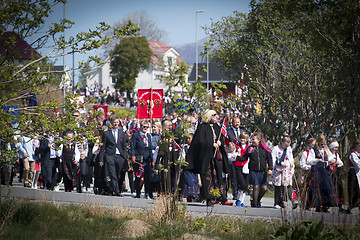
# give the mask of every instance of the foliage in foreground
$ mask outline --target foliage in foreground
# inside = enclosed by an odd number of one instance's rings
[[[210,238],[223,239],[359,239],[360,235],[356,230],[357,226],[348,226],[341,228],[318,221],[304,221],[293,225],[276,227],[276,224],[257,220],[245,222],[235,217],[225,217],[217,216],[194,218],[181,214],[171,221],[164,221],[165,211],[160,211],[156,201],[153,208],[144,212],[132,210],[120,207],[101,207],[97,205],[64,205],[58,206],[48,203],[37,203],[26,201],[5,200],[0,205],[0,239],[7,239],[120,239],[124,239],[125,230],[124,223],[130,220],[142,220],[151,225],[151,231],[139,239],[180,239],[185,233],[200,235]]]
[[[300,222],[294,225],[290,226],[282,226],[276,231],[274,235],[271,235],[269,239],[290,239],[294,240],[303,239],[324,239],[322,240],[329,239],[359,239],[359,234],[356,227],[352,226],[345,229],[330,225],[331,226],[326,226],[322,221],[318,220],[313,221],[308,221]]]
[[[208,217],[195,219],[188,217],[181,217],[172,221],[164,221],[162,216],[157,217],[151,209],[147,212],[142,212],[127,210],[123,208],[110,208],[86,205],[81,206],[77,205],[67,205],[57,206],[47,203],[36,203],[25,201],[4,200],[0,206],[0,238],[3,239],[111,239],[124,239],[124,223],[132,219],[136,219],[148,222],[151,226],[152,231],[140,239],[176,239],[187,233],[201,235],[209,237],[217,237],[220,239],[235,239],[244,238],[261,239],[274,233],[273,227],[268,223],[259,222],[249,223],[245,223],[236,218]]]

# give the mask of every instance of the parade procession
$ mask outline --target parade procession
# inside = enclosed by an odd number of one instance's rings
[[[151,2],[142,0],[134,2],[107,0],[102,1],[68,0],[0,0],[0,239],[283,239],[360,239],[360,139],[360,1],[312,0],[286,1],[277,0],[215,1]]]

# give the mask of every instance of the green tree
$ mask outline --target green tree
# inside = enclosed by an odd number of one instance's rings
[[[123,27],[127,25],[129,21],[136,25],[139,29],[137,33],[141,36],[145,36],[147,40],[152,41],[165,41],[167,34],[164,30],[158,28],[158,24],[156,20],[145,10],[138,10],[127,15],[120,21],[114,24],[115,27],[119,28]],[[120,42],[119,37],[105,46],[104,47],[104,53],[107,57],[117,44]],[[112,32],[108,32],[105,34],[112,35]]]
[[[66,0],[57,0],[53,1],[45,0],[20,1],[2,0],[0,6],[0,44],[1,48],[0,55],[0,136],[1,167],[6,160],[14,160],[16,156],[16,149],[8,150],[7,144],[16,144],[19,140],[19,136],[26,134],[36,138],[46,133],[58,133],[68,130],[75,130],[86,135],[91,139],[93,135],[93,125],[89,124],[89,129],[79,129],[74,121],[72,114],[78,107],[74,100],[75,96],[67,92],[65,101],[54,98],[56,92],[62,91],[60,82],[55,76],[55,72],[51,70],[56,58],[75,53],[84,53],[98,48],[111,41],[111,36],[103,37],[103,33],[109,30],[110,26],[102,22],[93,30],[86,32],[79,32],[76,36],[65,38],[63,32],[71,27],[74,23],[67,19],[63,19],[58,23],[51,23],[50,26],[45,25],[45,21],[50,15],[54,6],[58,4],[65,4]],[[126,27],[113,29],[114,36],[119,37],[134,34],[137,29],[130,22]],[[23,100],[23,94],[34,93],[39,97],[45,99],[37,106],[30,106]],[[91,56],[89,60],[92,64],[102,64],[98,56]],[[64,117],[54,117],[54,112],[59,109],[63,110]],[[18,109],[12,109],[5,111],[5,105],[18,104]],[[38,54],[39,49],[51,49],[43,55]],[[85,61],[80,63],[80,69],[85,65]],[[75,140],[81,141],[81,134]],[[17,117],[11,113],[18,113]],[[24,48],[26,42],[29,46]]]
[[[120,43],[116,45],[111,54],[111,60],[110,65],[111,71],[111,75],[115,80],[115,87],[130,92],[134,90],[136,82],[136,79],[140,71],[146,69],[150,66],[150,60],[153,53],[149,46],[149,44],[145,37],[141,36],[142,37],[130,37],[122,39]]]
[[[274,144],[284,132],[289,133],[297,143],[297,150],[302,149],[306,138],[310,136],[315,136],[320,132],[332,136],[340,133],[339,140],[343,140],[345,146],[349,137],[358,137],[360,132],[359,125],[360,118],[358,90],[351,94],[351,89],[358,89],[359,70],[359,2],[353,1],[296,1],[261,0],[263,1],[252,1],[250,5],[251,9],[250,13],[246,15],[236,12],[232,15],[212,24],[209,29],[212,33],[211,43],[218,46],[213,53],[214,57],[231,73],[234,81],[241,81],[247,84],[249,90],[246,99],[242,99],[243,102],[259,106],[251,111],[251,115],[257,125]]]

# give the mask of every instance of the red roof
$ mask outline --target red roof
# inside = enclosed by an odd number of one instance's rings
[[[27,60],[32,59],[32,58],[41,56],[38,52],[29,45],[26,41],[22,39],[13,32],[4,32],[0,38],[0,55],[2,55],[8,58],[12,58],[19,59]],[[10,48],[8,43],[7,45],[9,46],[3,46],[6,45],[5,42],[9,37],[16,35],[16,41],[14,45]]]
[[[168,46],[164,43],[159,41],[147,41],[149,42],[149,46],[151,50],[152,50],[154,54],[151,58],[152,63],[156,65],[160,62],[159,61],[156,55],[159,54],[163,54],[170,50],[174,48]],[[178,54],[177,59],[178,62],[182,62],[184,61]],[[174,51],[176,52],[175,48]]]
[[[161,53],[165,53],[172,48],[168,46],[164,43],[159,41],[149,41],[149,43],[150,49],[155,53],[153,54]]]

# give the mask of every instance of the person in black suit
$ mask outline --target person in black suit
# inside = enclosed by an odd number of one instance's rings
[[[118,180],[126,157],[126,141],[125,134],[122,127],[120,125],[120,119],[115,115],[113,115],[110,120],[112,128],[107,131],[103,133],[102,144],[101,149],[99,154],[100,162],[100,166],[106,164],[109,172],[110,182],[109,195],[113,195],[120,196],[120,189],[118,184]]]
[[[45,135],[40,141],[39,152],[40,150],[41,156],[42,170],[42,174],[44,185],[48,190],[53,190],[54,188],[54,182],[56,181],[55,174],[55,164],[58,158],[58,154],[56,149],[55,148],[55,142],[56,138],[51,134],[49,135]]]
[[[145,198],[153,198],[152,184],[150,180],[152,171],[153,159],[152,147],[151,140],[151,135],[147,132],[149,128],[149,122],[144,119],[141,123],[140,131],[136,132],[132,135],[131,142],[131,158],[134,165],[134,171],[136,174],[139,170],[139,164],[143,165],[144,169]],[[140,198],[140,193],[141,189],[140,184],[141,177],[138,173],[134,182],[136,193],[136,198]]]
[[[242,132],[246,132],[245,130],[240,127],[241,122],[239,117],[234,117],[232,120],[232,127],[228,129],[227,134],[228,134],[229,142],[233,142],[238,145],[239,143],[239,137]],[[235,169],[233,164],[230,164],[230,173],[231,187],[233,191],[233,200],[236,200],[237,198],[238,193],[237,192],[235,173]]]
[[[242,132],[246,132],[246,130],[240,127],[241,123],[241,121],[239,117],[235,117],[232,119],[233,125],[231,128],[229,128],[227,132],[228,136],[230,142],[234,142],[236,138],[237,140]]]

